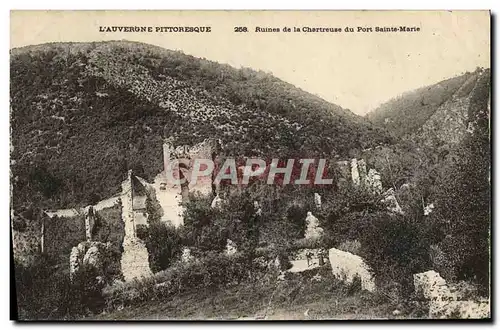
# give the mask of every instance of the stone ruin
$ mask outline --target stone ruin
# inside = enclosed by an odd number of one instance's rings
[[[320,238],[323,234],[323,230],[320,226],[318,218],[315,217],[312,213],[313,212],[307,212],[306,223],[305,239],[316,239]]]
[[[361,289],[373,292],[376,290],[374,279],[369,268],[361,257],[338,249],[333,248],[329,250],[329,260],[334,277],[339,279],[346,283],[352,283],[357,276],[361,281]]]
[[[398,202],[393,188],[388,189],[387,191],[383,192],[383,188],[380,173],[374,169],[370,169],[367,171],[366,161],[363,159],[358,160],[354,158],[350,162],[346,161],[340,161],[336,162],[339,173],[339,178],[338,183],[343,184],[350,182],[356,186],[363,187],[374,195],[383,194],[384,198],[381,202],[387,205],[387,210],[392,213],[403,214],[404,213]],[[426,212],[430,213],[433,209],[426,209]]]
[[[87,242],[92,240],[92,231],[94,226],[96,222],[96,214],[92,205],[91,205],[84,209],[85,221],[85,232]]]
[[[163,146],[164,171],[157,176],[153,184],[149,184],[145,180],[134,175],[130,170],[127,179],[122,185],[122,218],[125,224],[125,233],[121,265],[123,274],[126,281],[141,277],[146,277],[152,275],[149,265],[147,249],[143,241],[137,237],[137,225],[148,225],[148,215],[146,207],[146,200],[152,194],[162,210],[161,221],[171,223],[175,228],[184,225],[182,216],[183,210],[182,204],[189,201],[189,192],[198,192],[205,195],[210,194],[217,196],[217,187],[212,185],[213,178],[198,178],[197,183],[189,182],[180,185],[168,180],[167,171],[172,169],[174,179],[189,178],[192,171],[192,167],[194,159],[211,159],[218,165],[218,155],[221,150],[221,144],[219,140],[208,139],[197,145],[190,147],[185,145],[176,147],[172,146],[172,139],[166,139]],[[184,248],[182,260],[191,260],[191,254],[189,248]],[[222,200],[219,198],[212,207],[219,207]],[[174,160],[179,160],[179,164],[175,164]]]
[[[213,184],[215,172],[214,170],[210,177],[198,178],[196,183],[187,181],[183,184],[176,184],[168,180],[167,170],[173,170],[174,178],[189,178],[192,171],[192,167],[194,159],[212,159],[216,167],[221,165],[219,155],[222,149],[220,140],[208,139],[194,146],[173,146],[172,139],[166,139],[163,145],[164,170],[155,178],[155,182],[151,184],[136,176],[130,170],[122,186],[122,192],[119,198],[122,203],[122,216],[125,226],[125,232],[121,264],[122,272],[126,281],[152,274],[149,265],[147,249],[143,241],[137,237],[137,225],[147,225],[149,216],[146,207],[146,201],[151,193],[162,209],[161,221],[169,222],[176,227],[183,226],[182,214],[183,210],[182,204],[189,201],[189,192],[198,192],[202,194],[215,196],[211,204],[212,208],[220,208],[223,201],[218,194],[218,188]],[[381,189],[380,175],[373,169],[367,172],[365,160],[353,159],[349,162],[340,162],[340,171],[344,171],[355,185],[363,185],[378,193]],[[318,219],[308,211],[305,239],[316,239],[321,237],[323,230],[319,225]],[[85,209],[85,229],[87,242],[92,242],[92,228],[95,222],[95,211],[92,206]],[[228,239],[226,250],[226,254],[234,254],[237,250],[235,243]],[[313,198],[317,209],[321,209],[321,196],[316,193]],[[190,260],[190,248],[184,248],[182,260]],[[254,203],[257,215],[262,212],[258,202]],[[174,160],[179,160],[181,164],[177,164]],[[344,170],[347,165],[350,171]],[[74,253],[71,258],[76,260]]]
[[[213,184],[214,180],[215,172],[214,170],[210,176],[197,178],[196,182],[192,182],[187,181],[191,176],[195,159],[210,159],[214,162],[215,166],[220,166],[220,155],[222,151],[222,145],[220,140],[211,139],[207,139],[200,143],[193,146],[189,146],[185,145],[174,147],[172,138],[169,138],[164,141],[163,148],[163,157],[164,169],[161,173],[157,175],[152,186],[154,188],[156,197],[163,211],[162,221],[171,223],[175,227],[183,226],[183,208],[182,204],[189,201],[189,193],[194,192],[198,192],[204,195],[211,195],[216,196],[218,192],[218,187]],[[182,185],[172,181],[172,177],[175,180],[183,178],[187,180]]]
[[[151,193],[151,189],[145,180],[138,177],[133,174],[132,170],[128,170],[127,178],[122,184],[122,190],[118,199],[121,203],[121,217],[124,224],[124,236],[122,246],[123,248],[120,263],[122,273],[125,280],[129,281],[135,278],[146,277],[152,275],[149,264],[149,255],[145,244],[141,239],[137,237],[137,226],[142,225],[148,225],[148,219],[149,215],[147,211],[146,204],[147,199]],[[82,265],[87,263],[87,259],[93,265],[100,271],[102,270],[99,262],[94,260],[100,260],[107,250],[103,247],[110,245],[107,243],[97,242],[93,241],[92,232],[97,218],[97,214],[94,206],[89,206],[84,208],[85,222],[85,235],[86,241],[79,243],[77,247],[73,247],[70,256],[70,274],[74,274]]]
[[[211,139],[207,139],[200,143],[190,147],[186,145],[175,147],[172,144],[172,139],[170,138],[165,140],[163,147],[164,161],[164,174],[167,185],[171,184],[168,179],[167,175],[167,171],[174,170],[173,177],[181,179],[184,178],[188,180],[191,176],[195,159],[209,159],[213,161],[216,167],[221,165],[220,154],[222,150],[222,144],[220,140]],[[213,184],[216,175],[216,171],[212,171],[210,175],[206,177],[198,177],[196,182],[188,181],[180,186],[183,201],[188,201],[188,193],[197,191],[203,194],[211,194],[216,195],[218,189]],[[173,161],[178,160],[178,165]]]
[[[321,195],[317,194],[319,193],[314,193],[314,199],[315,205],[317,209],[321,209],[322,203]]]
[[[366,163],[364,159],[356,160],[358,159],[354,158],[350,161],[340,161],[336,162],[337,167],[339,176],[338,181],[339,184],[344,184],[348,182],[352,182],[356,186],[360,186],[366,188],[374,194],[379,194],[383,191],[380,174],[374,169],[369,169],[367,172],[367,167]]]
[[[454,318],[475,319],[490,318],[490,305],[488,299],[481,299],[476,301],[470,300],[462,300],[461,293],[453,287],[449,287],[444,279],[436,272],[432,270],[426,272],[413,275],[416,298],[429,302],[429,318],[433,319]]]
[[[145,244],[141,239],[137,237],[137,225],[147,225],[147,221],[148,215],[146,211],[146,203],[147,195],[146,182],[139,178],[133,175],[133,171],[129,170],[127,179],[122,185],[122,217],[125,227],[125,234],[123,242],[123,249],[121,261],[122,272],[126,282],[133,279],[152,275],[149,265],[149,255]]]

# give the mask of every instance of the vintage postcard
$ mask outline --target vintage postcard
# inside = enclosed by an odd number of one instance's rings
[[[13,319],[24,320],[347,320],[491,319],[490,264],[491,227],[490,136],[491,90],[490,11],[149,11],[12,11],[10,17],[10,143],[12,294]]]

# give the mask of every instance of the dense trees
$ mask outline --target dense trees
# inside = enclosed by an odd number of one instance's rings
[[[487,287],[489,283],[490,260],[491,196],[490,168],[491,160],[489,111],[487,106],[489,86],[489,81],[484,81],[485,85],[472,100],[469,119],[474,131],[468,135],[456,153],[456,161],[450,165],[447,172],[443,174],[438,183],[438,194],[439,202],[435,218],[445,227],[446,236],[440,246],[444,252],[451,260],[454,266],[454,276],[460,279],[475,279]]]
[[[398,196],[407,213],[406,218],[413,219],[409,224],[417,223],[415,230],[419,231],[417,243],[423,242],[434,259],[432,267],[436,269],[448,280],[470,280],[480,284],[486,293],[489,286],[490,257],[491,195],[490,169],[491,161],[489,97],[490,93],[490,70],[486,69],[445,81],[431,87],[426,91],[418,91],[399,101],[409,102],[419,96],[433,94],[435,99],[448,98],[448,90],[442,90],[443,86],[449,86],[454,81],[462,84],[456,96],[464,98],[461,104],[467,104],[466,108],[460,110],[465,118],[458,128],[461,132],[462,139],[426,145],[422,142],[426,137],[403,140],[396,145],[372,151],[367,159],[374,164],[383,165],[382,175],[386,184],[398,189],[406,182],[406,187],[398,192]],[[384,115],[407,117],[403,111],[394,105],[395,100],[387,105],[391,112]],[[436,113],[436,122],[442,122],[451,120],[444,113]],[[432,203],[436,210],[424,217],[423,208]],[[375,118],[383,113],[379,111],[374,114]],[[393,224],[394,229],[399,227]]]

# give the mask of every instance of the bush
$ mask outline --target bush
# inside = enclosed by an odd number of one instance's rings
[[[147,301],[166,299],[170,296],[184,292],[205,288],[216,288],[227,285],[233,284],[237,284],[246,279],[258,280],[257,275],[266,273],[267,269],[265,266],[259,266],[250,262],[246,256],[239,254],[228,256],[213,252],[207,252],[202,258],[186,263],[177,263],[173,266],[163,271],[157,273],[151,277],[120,284],[106,289],[105,294],[107,309],[112,310],[125,306],[131,306],[140,304]]]
[[[190,196],[190,202],[186,204],[184,215],[184,228],[182,228],[183,244],[194,247],[198,251],[204,252],[207,251],[224,251],[226,244],[227,232],[220,220],[221,215],[219,211],[211,208],[211,197],[202,197],[201,196]]]
[[[458,280],[471,280],[481,285],[486,294],[490,285],[491,198],[490,165],[491,161],[489,113],[487,107],[489,88],[489,79],[486,75],[480,79],[483,86],[477,87],[477,92],[487,94],[483,96],[472,97],[469,116],[469,124],[473,125],[474,129],[473,134],[467,134],[462,144],[457,147],[454,163],[448,164],[447,170],[443,172],[437,183],[437,199],[436,208],[431,217],[443,227],[444,235],[440,248],[453,265],[453,271],[456,275]]]
[[[94,270],[85,267],[80,270],[75,277],[73,283],[70,282],[68,270],[64,269],[59,269],[53,260],[45,255],[41,255],[36,258],[36,262],[28,267],[15,263],[15,278],[18,315],[20,320],[43,320],[72,319],[84,316],[90,313],[99,313],[104,306],[102,291],[105,282],[98,277]]]
[[[85,265],[83,265],[75,275],[73,280],[70,284],[70,297],[73,297],[72,302],[68,307],[68,314],[72,316],[94,314],[99,313],[104,309],[105,305],[104,296],[103,298],[102,291],[106,282],[104,278],[97,272],[95,268]]]
[[[385,284],[393,282],[397,282],[402,285],[403,295],[413,291],[413,274],[428,270],[431,265],[429,255],[429,247],[431,243],[429,227],[424,224],[406,216],[391,214],[384,212],[370,215],[369,224],[363,231],[360,238],[361,248],[360,253],[374,273],[376,280],[381,284]]]
[[[171,266],[174,261],[179,257],[182,251],[182,240],[179,231],[168,223],[160,222],[152,222],[148,227],[144,226],[138,227],[138,237],[144,240],[146,246],[148,251],[150,268],[154,272],[164,270]]]
[[[363,189],[350,186],[341,186],[328,198],[324,198],[325,200],[318,216],[321,226],[324,230],[324,241],[327,246],[337,246],[344,241],[357,239],[362,231],[369,225],[370,219],[370,215],[381,211],[384,207],[380,205],[380,196],[371,194]]]
[[[338,249],[343,251],[348,252],[353,254],[358,255],[361,249],[361,245],[358,240],[347,240],[343,242],[338,246]]]

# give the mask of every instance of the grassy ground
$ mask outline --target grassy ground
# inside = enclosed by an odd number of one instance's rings
[[[265,281],[260,283],[246,283],[228,287],[200,290],[173,296],[164,301],[151,301],[139,306],[129,307],[91,317],[88,319],[107,320],[155,320],[178,319],[205,320],[249,319],[288,320],[341,319],[381,319],[394,318],[392,313],[398,306],[380,294],[359,291],[355,286],[342,285],[335,280],[326,269],[320,270],[322,281],[311,280],[312,274],[287,274],[287,280],[278,282],[274,280]],[[397,317],[415,317],[414,312],[407,311]]]

